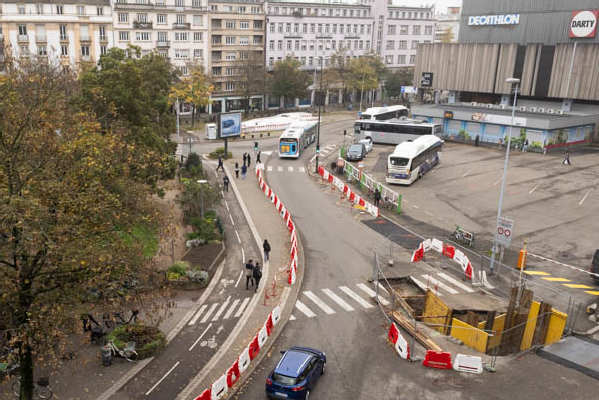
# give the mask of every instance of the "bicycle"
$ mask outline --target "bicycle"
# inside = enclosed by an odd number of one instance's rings
[[[138,357],[138,354],[135,349],[135,342],[131,342],[127,343],[125,347],[121,350],[113,341],[109,341],[105,348],[110,351],[111,356],[117,356],[125,359],[130,362],[136,361]]]
[[[34,383],[33,394],[33,398],[46,399],[50,399],[53,397],[53,393],[49,385],[49,377],[41,377],[36,381]],[[17,374],[16,378],[12,384],[12,390],[17,399],[21,398],[20,397],[20,378]]]
[[[465,230],[458,225],[457,224],[455,229],[451,234],[449,238],[461,243],[466,244],[470,247],[473,245],[474,239],[474,234],[471,233]]]

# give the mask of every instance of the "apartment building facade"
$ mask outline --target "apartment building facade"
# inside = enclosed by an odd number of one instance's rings
[[[459,32],[461,16],[461,7],[448,7],[446,13],[436,15],[435,43],[457,43],[459,38]]]
[[[76,68],[83,62],[94,62],[113,45],[112,16],[110,0],[82,0],[76,1],[70,0],[46,2],[41,1],[23,0],[18,2],[7,0],[0,0],[0,47],[17,57],[39,56],[59,59],[61,63]]]
[[[155,51],[168,58],[174,66],[180,70],[182,74],[187,75],[192,65],[201,65],[206,71],[208,67],[208,9],[207,0],[111,0],[113,9],[114,39],[115,46],[126,50],[130,44],[140,47],[142,55]]]

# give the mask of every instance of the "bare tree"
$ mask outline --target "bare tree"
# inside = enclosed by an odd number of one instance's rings
[[[251,110],[251,103],[250,105],[251,96],[265,93],[266,81],[266,73],[264,60],[262,51],[248,51],[243,53],[243,57],[239,62],[237,69],[237,73],[239,77],[239,88],[244,100],[246,114]]]

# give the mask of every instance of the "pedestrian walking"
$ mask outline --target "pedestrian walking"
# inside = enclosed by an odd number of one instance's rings
[[[247,153],[244,152],[243,155],[243,165],[245,166],[247,163]]]
[[[228,176],[226,174],[223,178],[223,183],[224,191],[228,192],[229,180]]]
[[[241,169],[242,177],[242,179],[245,179],[247,172],[247,168],[245,164],[244,164]]]
[[[235,174],[237,180],[239,177],[239,164],[237,161],[235,164]]]
[[[261,152],[262,151],[258,151],[256,159],[256,163],[259,164],[261,163],[261,158],[260,160]]]
[[[250,283],[253,287],[254,286],[254,282],[253,275],[254,265],[251,259],[249,259],[245,266],[246,270],[246,290],[249,290],[249,287]]]
[[[263,245],[264,257],[265,261],[269,261],[269,254],[271,250],[271,247],[268,241],[265,239],[263,243]]]
[[[247,165],[249,169],[251,162],[251,156],[248,152],[247,157]]]
[[[381,199],[381,193],[378,187],[376,189],[375,187],[374,198],[375,206],[378,207]]]
[[[217,172],[220,169],[224,171],[223,161],[222,157],[219,157],[218,160],[218,165],[216,169]]]
[[[256,262],[256,263],[253,269],[253,277],[255,285],[255,291],[256,293],[262,276],[262,274],[261,267],[259,262]]]
[[[564,159],[562,163],[562,164],[567,165],[571,165],[569,149],[565,151]]]
[[[526,139],[523,144],[522,148],[522,152],[527,152],[527,149],[529,144],[528,139]]]

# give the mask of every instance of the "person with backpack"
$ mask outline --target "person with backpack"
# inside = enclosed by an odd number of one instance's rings
[[[239,170],[240,172],[239,164],[237,161],[235,164],[235,171],[236,179],[240,178],[239,177]]]
[[[264,256],[265,261],[269,261],[269,254],[271,250],[271,247],[268,241],[265,239],[263,244]]]
[[[245,266],[246,270],[246,290],[249,290],[249,284],[251,283],[253,287],[254,285],[253,274],[254,266],[251,259],[246,264]]]
[[[226,174],[223,178],[223,183],[224,191],[228,192],[228,188],[230,180],[229,179],[227,175]]]
[[[223,161],[222,157],[219,156],[218,159],[218,165],[216,169],[217,172],[220,169],[224,171]]]
[[[262,276],[262,274],[261,267],[259,262],[256,262],[256,263],[253,269],[253,277],[255,284],[255,292],[256,294],[259,284],[260,280]]]

